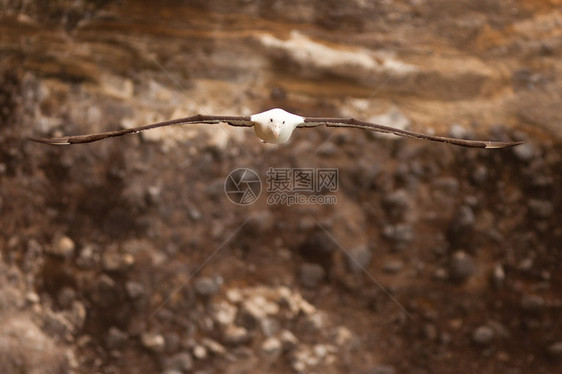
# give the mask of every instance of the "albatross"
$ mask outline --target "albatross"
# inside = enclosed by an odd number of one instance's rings
[[[88,143],[128,134],[134,134],[160,127],[177,125],[198,124],[212,124],[225,123],[232,126],[241,127],[253,127],[256,135],[265,143],[280,144],[288,141],[295,129],[300,128],[308,128],[321,126],[355,128],[376,132],[389,133],[399,136],[441,142],[465,147],[486,148],[502,148],[514,146],[524,143],[523,141],[495,141],[473,140],[437,136],[409,131],[360,120],[354,118],[304,117],[290,113],[282,109],[276,108],[249,116],[231,116],[197,115],[184,118],[155,123],[144,126],[92,134],[49,138],[31,137],[30,139],[37,142],[54,145],[64,145]]]

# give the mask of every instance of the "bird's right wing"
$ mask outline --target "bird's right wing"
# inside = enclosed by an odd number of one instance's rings
[[[253,127],[255,123],[250,120],[250,117],[232,116],[195,115],[190,117],[160,122],[139,127],[125,129],[92,134],[58,137],[49,138],[39,137],[30,137],[30,140],[41,143],[55,145],[63,145],[87,143],[94,142],[112,137],[116,137],[128,134],[135,134],[144,131],[160,127],[176,125],[197,124],[216,124],[223,122],[232,126]]]

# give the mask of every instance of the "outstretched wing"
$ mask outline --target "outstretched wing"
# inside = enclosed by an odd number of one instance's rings
[[[195,124],[216,124],[222,122],[226,123],[232,126],[253,127],[255,123],[250,120],[250,117],[230,116],[221,116],[197,115],[194,116],[151,124],[139,127],[105,132],[94,134],[49,138],[35,137],[30,137],[30,140],[42,143],[54,145],[63,145],[88,143],[97,141],[112,137],[122,136],[128,134],[135,134],[143,131],[165,126]]]
[[[395,128],[359,120],[352,118],[315,118],[309,117],[302,123],[297,126],[303,128],[320,126],[324,125],[328,127],[346,127],[357,128],[365,130],[386,133],[391,133],[399,136],[415,138],[441,142],[467,147],[486,148],[503,148],[518,145],[524,143],[524,141],[502,142],[504,141],[491,141],[469,140],[429,135]]]

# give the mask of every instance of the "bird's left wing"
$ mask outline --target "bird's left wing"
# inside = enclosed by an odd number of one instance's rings
[[[112,137],[116,137],[128,134],[135,134],[144,131],[160,127],[176,125],[197,124],[216,124],[223,122],[232,126],[253,127],[255,123],[249,117],[235,116],[221,116],[199,115],[189,117],[161,122],[138,127],[92,134],[60,137],[49,138],[37,137],[30,137],[30,140],[42,143],[54,145],[63,145],[87,143],[94,142]]]
[[[314,127],[324,125],[328,127],[344,127],[357,128],[370,131],[386,133],[390,133],[398,136],[415,138],[441,142],[467,147],[488,148],[503,148],[518,145],[524,143],[524,141],[502,142],[504,141],[492,141],[470,140],[430,135],[404,130],[359,120],[352,118],[322,118],[306,117],[304,122],[298,125],[299,128]]]

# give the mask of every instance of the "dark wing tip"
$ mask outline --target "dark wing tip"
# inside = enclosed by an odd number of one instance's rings
[[[52,138],[32,137],[27,138],[32,141],[44,144],[57,145],[67,145],[71,144],[69,141],[69,137],[56,137]]]

